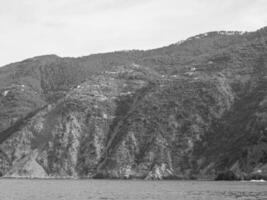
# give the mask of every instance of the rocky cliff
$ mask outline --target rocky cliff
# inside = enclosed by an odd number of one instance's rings
[[[232,179],[267,178],[267,28],[254,32],[245,33],[220,31],[197,35],[186,40],[166,47],[147,51],[126,51],[92,55],[78,58],[61,58],[55,55],[40,56],[15,63],[0,68],[0,175],[8,177],[53,178],[121,178],[168,179],[179,178],[184,179],[203,178]]]

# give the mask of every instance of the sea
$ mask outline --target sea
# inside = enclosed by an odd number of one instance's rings
[[[267,200],[267,182],[258,182],[218,181],[153,181],[131,180],[62,180],[16,179],[0,179],[0,200]]]

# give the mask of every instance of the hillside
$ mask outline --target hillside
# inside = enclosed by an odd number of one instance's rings
[[[267,27],[254,32],[219,31],[201,34],[162,48],[145,51],[133,50],[99,54],[76,58],[62,58],[55,55],[48,55],[31,58],[20,62],[7,65],[0,68],[0,175],[8,177],[24,177],[119,178],[168,179],[238,179],[267,178]]]

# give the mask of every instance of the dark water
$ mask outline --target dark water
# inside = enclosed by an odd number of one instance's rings
[[[0,179],[0,200],[91,200],[125,200],[129,199],[134,200],[211,200],[231,200],[235,199],[242,200],[267,200],[267,183],[237,182],[220,182],[198,181],[142,181],[98,180],[27,180],[5,179]]]

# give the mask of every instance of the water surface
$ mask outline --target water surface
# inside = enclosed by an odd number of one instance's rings
[[[195,200],[260,200],[267,200],[267,183],[237,182],[223,182],[201,181],[163,181],[111,180],[32,180],[10,179],[0,179],[0,200],[91,200],[129,200]]]

